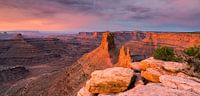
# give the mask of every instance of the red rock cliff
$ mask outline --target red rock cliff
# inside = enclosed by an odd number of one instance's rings
[[[117,51],[118,52],[117,48],[115,47],[114,40],[114,35],[108,32],[104,32],[106,33],[103,33],[102,41],[99,47],[94,50],[93,51],[88,53],[83,56],[75,63],[59,76],[55,81],[51,83],[53,85],[49,88],[48,93],[50,94],[54,96],[54,95],[56,96],[56,94],[64,94],[66,96],[76,96],[77,91],[81,88],[86,80],[90,77],[90,75],[93,71],[107,68],[112,67],[117,61],[118,55]]]
[[[200,45],[200,34],[198,33],[181,33],[175,32],[177,33],[163,32],[145,32],[145,38],[142,40],[136,41],[138,40],[132,40],[128,42],[126,42],[125,46],[128,46],[131,50],[132,54],[131,55],[135,58],[133,59],[141,60],[150,57],[155,49],[159,47],[163,47],[164,46],[174,48],[176,50],[184,50],[186,48],[197,45]]]

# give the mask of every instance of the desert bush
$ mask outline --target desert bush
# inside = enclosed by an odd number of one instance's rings
[[[192,63],[187,63],[191,66],[189,70],[188,68],[186,71],[186,75],[187,73],[188,75],[200,78],[200,62],[190,62]]]
[[[184,51],[187,55],[192,56],[196,58],[200,58],[200,46],[193,46],[195,47],[191,47],[184,50]]]
[[[180,61],[180,58],[178,58],[175,56],[174,49],[173,48],[165,47],[160,47],[162,48],[158,48],[154,51],[153,56],[155,59],[158,59],[166,61],[176,61],[176,62]]]

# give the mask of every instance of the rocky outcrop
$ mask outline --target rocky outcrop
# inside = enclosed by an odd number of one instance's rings
[[[188,76],[182,73],[179,73],[175,75],[162,75],[157,77],[159,81],[160,82],[152,83],[147,83],[146,85],[141,81],[140,74],[134,73],[137,77],[136,81],[134,85],[136,85],[134,87],[127,90],[121,91],[123,90],[113,91],[109,91],[114,87],[121,89],[120,88],[120,87],[123,88],[123,86],[109,86],[115,82],[109,83],[107,82],[110,81],[114,81],[119,82],[123,81],[118,79],[122,77],[124,77],[124,75],[128,73],[125,72],[125,74],[123,71],[119,71],[120,73],[115,77],[107,78],[108,74],[110,74],[109,76],[118,72],[106,72],[109,70],[115,70],[115,68],[110,68],[101,71],[97,71],[91,74],[93,75],[91,79],[86,83],[86,88],[84,87],[78,92],[77,96],[122,96],[198,96],[200,95],[199,90],[200,86],[200,79]],[[132,76],[131,75],[127,75],[125,76],[127,78],[126,76]],[[132,69],[124,68],[130,70]],[[87,84],[89,84],[89,88],[88,86]],[[81,95],[78,94],[83,94]],[[103,89],[103,93],[102,91]]]
[[[143,60],[138,64],[141,70],[146,70],[148,68],[162,68],[168,71],[173,72],[179,72],[183,70],[188,68],[189,66],[185,63],[181,63],[168,61],[164,61],[155,59],[152,57],[150,57],[150,58]]]
[[[112,32],[115,36],[115,41],[118,47],[119,46],[124,45],[129,47],[131,51],[131,56],[134,58],[131,58],[135,61],[140,61],[142,60],[150,57],[155,49],[159,47],[168,46],[166,47],[171,47],[177,50],[182,50],[185,48],[187,48],[195,45],[199,45],[200,43],[200,34],[198,33],[174,32],[155,32],[129,31],[119,31],[117,32]],[[96,39],[100,42],[102,35],[103,32],[81,32],[80,31],[79,36],[86,37],[90,38],[94,36],[98,38]],[[94,35],[97,34],[97,36]],[[175,41],[177,42],[172,42]]]
[[[161,68],[164,64],[164,62],[160,60],[157,60],[152,57],[149,58],[144,60],[142,60],[139,64],[139,66],[141,70],[146,70],[148,68]]]
[[[162,75],[164,76],[160,76],[160,78],[159,78],[161,83],[165,86],[170,87],[176,89],[184,90],[189,91],[196,92],[194,93],[200,94],[200,82],[197,82],[193,80],[189,79],[176,76],[166,75]]]
[[[159,79],[160,76],[165,75],[176,75],[177,73],[178,72],[183,71],[183,70],[188,68],[187,64],[183,63],[173,62],[167,61],[157,60],[152,57],[147,59],[146,59],[140,62],[139,65],[140,69],[142,70],[141,75],[143,77],[148,80],[154,82],[158,82],[156,83],[160,82]]]
[[[132,67],[131,66],[131,64],[132,60],[130,56],[130,52],[129,48],[126,48],[126,51],[123,45],[120,50],[118,62],[116,66],[128,68]]]
[[[89,74],[96,70],[103,69],[110,67],[111,67],[117,62],[118,58],[117,55],[118,57],[118,50],[115,45],[114,39],[114,35],[112,33],[106,32],[104,32],[102,37],[102,41],[99,47],[94,50],[93,51],[89,53],[84,55],[83,57],[78,60],[78,63],[82,65],[84,72]]]
[[[150,68],[149,68],[146,70],[141,72],[141,76],[146,79],[152,82],[160,83],[158,82],[160,82],[159,79],[160,76],[166,74],[166,72],[160,69]]]
[[[132,81],[136,78],[134,78],[134,74],[133,70],[127,68],[115,67],[114,68],[110,68],[103,70],[98,71],[94,71],[91,75],[91,77],[88,82],[87,80],[86,87],[86,88],[89,92],[94,93],[110,93],[121,92],[127,90]]]
[[[167,87],[164,86],[160,84],[150,83],[151,84],[137,86],[134,88],[125,92],[123,92],[115,94],[108,94],[107,95],[105,94],[106,95],[101,94],[97,96],[198,96],[200,95],[193,92],[182,90],[174,89]]]
[[[77,92],[83,85],[90,76],[91,73],[96,70],[100,70],[111,67],[117,62],[118,54],[118,50],[115,45],[114,40],[113,34],[108,32],[104,32],[106,33],[103,33],[102,41],[99,47],[88,53],[84,55],[76,62],[62,73],[61,73],[59,77],[52,82],[50,83],[52,84],[48,93],[54,95],[61,94],[67,96],[75,96]]]
[[[113,33],[105,33],[104,39],[106,36],[105,43],[102,40],[101,47],[96,48],[99,43],[100,43],[99,38],[102,37],[102,32],[100,37],[96,33],[91,35],[93,39],[83,39],[87,41],[83,41],[78,37],[74,36],[74,39],[67,39],[69,43],[62,43],[57,39],[48,39],[42,40],[24,39],[25,44],[29,44],[35,48],[37,45],[37,50],[44,51],[47,53],[62,53],[62,55],[66,56],[66,54],[71,56],[71,57],[75,61],[74,57],[76,57],[78,53],[80,56],[85,53],[91,50],[84,50],[94,45],[95,50],[83,56],[76,62],[58,75],[42,76],[42,79],[32,78],[34,80],[26,80],[29,82],[22,82],[12,87],[10,91],[7,90],[8,96],[18,95],[29,96],[42,96],[40,95],[47,96],[74,96],[77,92],[84,84],[90,77],[90,73],[96,70],[103,69],[110,67],[113,67],[113,64],[116,64],[118,60],[118,51],[116,47],[114,47],[112,42],[114,41],[112,38],[113,35],[108,35]],[[177,47],[177,49],[181,49],[182,45],[189,46],[186,43],[190,42],[192,39],[185,42],[181,44],[176,45],[176,43],[172,44],[174,42],[166,43],[168,38],[161,38],[154,40],[152,39],[151,34],[147,35],[150,37],[149,40],[142,40],[147,37],[146,33],[141,32],[131,33],[119,32],[114,34],[115,36],[115,43],[119,43],[118,47],[119,46],[126,42],[131,43],[129,47],[131,51],[131,56],[135,59],[143,59],[149,57],[155,48],[166,45],[172,47]],[[145,85],[139,83],[136,87],[132,89],[139,88],[135,95],[138,96],[145,95],[149,96],[149,94],[158,95],[162,95],[166,94],[170,96],[176,94],[181,95],[186,95],[190,96],[191,95],[196,96],[197,93],[192,92],[187,90],[187,91],[177,89],[173,89],[157,83],[148,88],[149,84]],[[149,68],[155,69],[157,71],[159,68],[166,71],[177,74],[180,70],[175,69],[171,66],[167,66],[164,70],[163,63],[162,62],[161,67],[159,64],[155,66],[151,67],[144,67],[144,69],[140,69],[139,70],[155,73],[149,70]],[[11,47],[6,45],[8,43],[1,43],[0,46],[5,45],[7,46],[3,47],[3,51],[0,50],[0,54],[5,54]],[[143,78],[142,76],[138,81],[149,81],[143,83],[145,84],[151,81]],[[89,40],[94,40],[95,43],[89,43]],[[84,44],[80,46],[81,42],[88,43],[88,44],[84,45]],[[132,88],[131,89],[121,93],[129,92]],[[119,93],[108,93],[114,95]],[[132,96],[135,92],[129,95],[127,96]],[[171,69],[176,70],[173,72],[171,72]],[[80,49],[85,51],[83,52],[78,50]],[[157,86],[154,90],[153,86]],[[46,57],[41,59],[46,60]],[[49,44],[53,44],[50,47]],[[125,44],[125,47],[129,46]],[[70,46],[74,44],[76,46]],[[59,47],[63,45],[65,47]],[[146,64],[149,66],[152,64]],[[83,91],[89,91],[85,89]],[[86,92],[86,94],[92,95]],[[94,39],[97,37],[99,39]],[[109,39],[106,37],[111,37]],[[165,73],[162,75],[166,75]],[[138,77],[142,75],[136,76]],[[67,51],[72,50],[74,51]],[[40,43],[37,42],[40,41]],[[192,41],[191,44],[192,46]],[[36,61],[38,60],[33,60]],[[172,74],[167,74],[170,75]],[[94,94],[97,95],[99,94]],[[83,95],[86,96],[88,95]]]
[[[165,62],[163,66],[164,69],[171,72],[178,72],[183,71],[183,70],[188,68],[190,66],[186,66],[188,65],[184,63],[172,62]]]

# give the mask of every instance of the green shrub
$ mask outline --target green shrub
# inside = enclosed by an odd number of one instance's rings
[[[181,59],[176,57],[174,51],[174,49],[166,47],[162,47],[157,49],[156,49],[153,54],[153,57],[156,59],[158,59],[166,61],[176,61],[176,62],[181,60]]]
[[[192,56],[196,58],[200,58],[200,46],[193,46],[195,47],[191,47],[184,50],[184,51],[187,55]]]

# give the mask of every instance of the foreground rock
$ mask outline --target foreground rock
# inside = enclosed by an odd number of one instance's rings
[[[149,68],[145,71],[142,71],[141,74],[141,76],[148,80],[152,82],[159,83],[160,81],[159,82],[159,77],[164,74],[163,70],[159,69]]]
[[[97,96],[199,96],[199,94],[196,94],[196,93],[184,90],[173,89],[168,87],[162,86],[164,85],[153,83],[152,83],[145,85],[137,86],[134,88],[128,91],[120,93],[114,94],[101,94]]]
[[[155,59],[152,57],[149,58],[144,60],[139,63],[139,68],[142,70],[146,70],[148,68],[162,68],[168,71],[173,72],[179,72],[189,67],[186,65],[188,64],[175,62],[168,61],[164,61]]]
[[[165,70],[172,72],[179,72],[187,68],[188,68],[187,64],[183,63],[173,62],[164,62],[163,67]]]
[[[94,71],[91,75],[91,79],[86,83],[86,89],[90,91],[88,92],[95,93],[106,93],[121,92],[127,90],[133,78],[131,78],[135,75],[134,74],[133,70],[127,68],[117,67],[113,67],[115,68],[110,68],[103,70],[98,71]]]
[[[142,70],[146,70],[148,68],[158,68],[162,67],[163,64],[164,66],[164,62],[160,60],[157,60],[152,57],[149,58],[144,60],[142,60],[139,64],[139,68]]]
[[[159,78],[160,76],[165,75],[177,75],[177,73],[183,71],[183,70],[188,68],[187,64],[183,63],[173,62],[158,60],[157,60],[152,57],[147,59],[146,59],[140,62],[139,64],[139,68],[142,70],[141,75],[141,76],[149,81],[157,83],[161,82],[159,80]]]
[[[190,79],[186,78],[179,77],[177,76],[164,75],[159,78],[161,83],[166,86],[169,87],[182,90],[191,91],[196,93],[200,95],[200,83]]]

